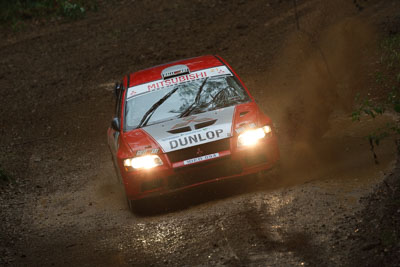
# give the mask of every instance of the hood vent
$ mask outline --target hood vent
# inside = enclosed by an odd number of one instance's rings
[[[178,129],[172,129],[166,132],[173,134],[176,134],[185,132],[192,131],[192,128],[189,126],[185,126],[187,127],[176,128]],[[194,125],[194,127],[196,130],[199,129],[212,125],[218,120],[216,119],[214,120],[212,120],[200,123]]]
[[[250,112],[248,111],[244,111],[240,113],[239,116],[242,117],[248,113]]]
[[[180,128],[179,128],[167,131],[168,133],[175,134],[186,132],[191,131],[191,128],[188,126]]]
[[[217,120],[215,119],[216,120],[212,120],[196,124],[195,127],[195,129],[198,129],[206,127],[214,124]]]

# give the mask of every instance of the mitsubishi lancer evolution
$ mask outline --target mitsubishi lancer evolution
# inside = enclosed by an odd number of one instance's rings
[[[242,81],[228,63],[220,57],[209,55],[170,63],[153,67],[127,75],[115,88],[116,102],[115,115],[108,130],[108,141],[117,175],[124,186],[129,205],[132,210],[135,200],[141,199],[220,180],[252,174],[271,169],[279,161],[279,153],[276,132],[269,117],[263,113]]]

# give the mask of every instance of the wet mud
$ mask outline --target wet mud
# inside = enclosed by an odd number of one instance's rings
[[[32,27],[31,31],[12,34],[3,31],[0,45],[1,123],[9,127],[0,131],[1,164],[16,177],[17,187],[2,189],[0,264],[12,266],[153,266],[216,265],[239,266],[341,266],[356,262],[350,253],[356,239],[354,233],[364,207],[363,201],[395,167],[397,150],[393,139],[389,138],[375,148],[380,163],[375,165],[366,136],[372,130],[398,118],[389,114],[373,120],[365,117],[361,122],[352,122],[349,114],[355,94],[359,91],[366,93],[371,81],[368,73],[379,27],[388,18],[394,18],[399,3],[395,1],[357,1],[362,10],[351,1],[297,1],[300,31],[296,26],[293,1],[234,1],[228,4],[221,1],[181,1],[170,4],[163,1],[126,1],[105,5],[101,11],[79,21]],[[122,188],[117,182],[106,141],[106,130],[113,115],[112,85],[126,73],[165,62],[202,54],[219,54],[232,64],[264,110],[275,121],[279,131],[281,155],[281,171],[218,182],[142,202],[136,213],[129,212]]]

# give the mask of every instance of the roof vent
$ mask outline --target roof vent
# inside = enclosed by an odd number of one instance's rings
[[[161,74],[163,79],[165,79],[173,77],[190,73],[190,72],[189,68],[185,65],[175,65],[164,69]]]

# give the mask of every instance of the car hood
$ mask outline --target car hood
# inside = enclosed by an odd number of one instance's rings
[[[228,138],[232,136],[232,123],[235,106],[234,106],[224,108],[203,113],[193,115],[143,127],[142,129],[158,143],[164,152],[169,152],[195,146],[201,144],[223,139]]]

